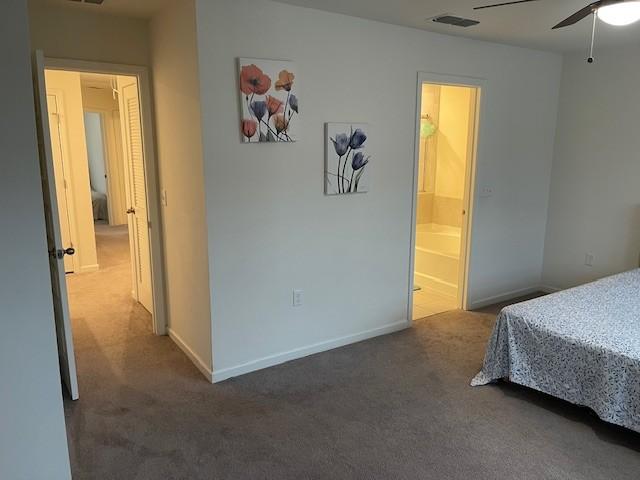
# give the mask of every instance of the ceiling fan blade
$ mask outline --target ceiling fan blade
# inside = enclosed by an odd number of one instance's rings
[[[578,22],[591,14],[600,7],[604,0],[600,0],[592,3],[583,8],[567,18],[553,27],[551,29],[556,29],[561,28],[572,25]]]
[[[505,6],[523,3],[527,3],[536,1],[540,1],[538,0],[512,0],[514,1],[509,1],[500,3],[487,5],[472,8],[475,10],[478,10],[497,7]]]

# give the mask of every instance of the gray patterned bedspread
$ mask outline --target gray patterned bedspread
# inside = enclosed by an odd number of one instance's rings
[[[470,383],[474,386],[483,385],[503,378],[579,405],[590,407],[601,419],[640,432],[640,268],[577,287],[504,308],[499,315],[487,348],[483,368]]]

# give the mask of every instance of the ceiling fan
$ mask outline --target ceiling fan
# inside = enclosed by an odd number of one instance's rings
[[[557,29],[573,25],[577,23],[590,15],[593,15],[593,22],[590,51],[588,59],[589,64],[593,62],[593,49],[595,37],[596,23],[598,18],[604,22],[616,26],[621,26],[628,25],[640,20],[640,0],[598,0],[587,5],[552,27],[552,29]],[[532,2],[540,0],[515,0],[476,7],[473,10],[478,10]]]

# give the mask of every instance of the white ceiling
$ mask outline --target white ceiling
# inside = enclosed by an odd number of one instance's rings
[[[552,31],[552,26],[593,0],[541,0],[529,3],[476,11],[472,7],[506,0],[275,0],[283,3],[301,6],[438,32],[540,49],[565,52],[570,51],[587,50],[591,27],[588,18],[574,26]],[[105,0],[101,6],[64,0],[29,0],[33,3],[53,5],[73,9],[101,13],[148,18],[174,0]],[[599,22],[596,47],[635,43],[640,43],[640,22],[626,27],[612,27]],[[435,24],[427,19],[444,13],[448,13],[481,21],[479,25],[467,28]]]
[[[81,85],[84,87],[98,88],[111,90],[112,87],[117,77],[112,75],[91,73],[81,73],[80,75]]]
[[[472,7],[501,2],[507,0],[275,0],[279,2],[349,15],[437,32],[541,49],[565,52],[588,49],[591,26],[590,20],[586,19],[574,26],[551,31],[551,27],[594,0],[541,0],[529,3],[475,11]],[[626,27],[613,27],[599,22],[596,47],[640,42],[640,22]],[[480,21],[478,26],[463,28],[436,24],[425,19],[444,13],[448,13]]]

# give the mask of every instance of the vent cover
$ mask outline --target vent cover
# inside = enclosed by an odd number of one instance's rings
[[[449,25],[460,27],[468,27],[476,25],[480,23],[479,21],[464,18],[448,14],[444,14],[439,16],[433,17],[430,20],[434,22]]]
[[[103,0],[69,0],[76,3],[84,3],[100,5],[105,1]]]

